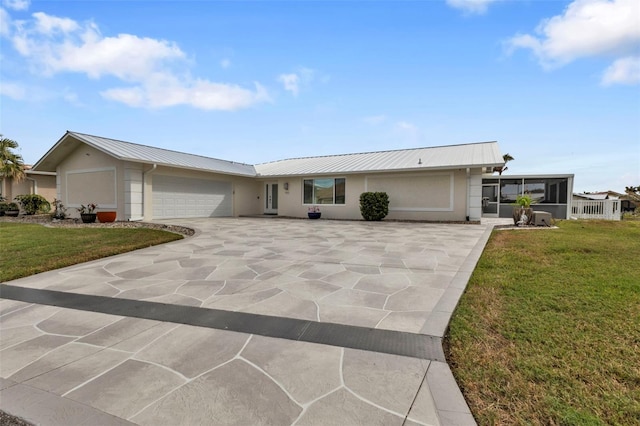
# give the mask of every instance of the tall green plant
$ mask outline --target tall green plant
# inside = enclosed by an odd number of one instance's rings
[[[368,221],[379,221],[388,215],[389,198],[387,192],[365,192],[360,195],[360,210],[363,218]]]
[[[515,204],[523,208],[529,208],[534,202],[534,201],[530,195],[526,194],[524,195],[518,195],[516,199],[516,203]]]

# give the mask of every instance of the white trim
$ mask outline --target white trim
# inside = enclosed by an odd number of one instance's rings
[[[454,198],[455,176],[453,171],[445,173],[420,173],[398,174],[391,175],[394,177],[418,177],[441,176],[449,176],[450,190],[449,207],[437,208],[402,207],[389,207],[389,211],[421,212],[450,212],[454,211]],[[381,179],[379,178],[389,177],[388,173],[383,175],[379,175],[365,176],[365,192],[368,192],[368,182],[369,178]]]
[[[65,176],[65,188],[68,192],[68,179],[69,175],[76,174],[93,173],[97,172],[112,171],[114,172],[114,178],[113,185],[114,189],[115,203],[105,204],[99,204],[99,208],[117,208],[117,200],[118,196],[117,185],[117,167],[101,167],[103,168],[82,169],[72,170],[66,171]],[[67,207],[74,208],[79,208],[82,204],[72,204],[68,203],[69,194],[65,192],[66,198],[65,203]]]
[[[305,206],[338,206],[338,207],[347,205],[347,176],[340,176],[330,175],[332,176],[318,177],[303,177],[302,180],[301,191],[302,189],[302,205]],[[305,187],[304,184],[305,180],[310,180],[314,181],[318,179],[333,179],[334,182],[333,187],[333,203],[305,203],[304,194]],[[335,183],[336,179],[345,179],[345,193],[344,195],[345,199],[345,203],[335,203],[336,195],[336,185]],[[314,197],[315,195],[315,183],[314,185]]]

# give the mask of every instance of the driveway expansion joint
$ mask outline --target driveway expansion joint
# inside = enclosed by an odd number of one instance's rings
[[[0,298],[85,311],[197,326],[291,340],[398,355],[433,361],[446,362],[442,346],[442,338],[437,336],[333,323],[329,323],[248,313],[136,300],[21,287],[5,284],[0,284]]]

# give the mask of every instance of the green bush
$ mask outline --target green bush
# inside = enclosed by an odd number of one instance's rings
[[[51,205],[45,198],[40,195],[34,194],[17,195],[15,198],[20,204],[27,215],[32,215],[38,213],[48,213],[51,209]]]
[[[387,192],[365,192],[360,195],[360,210],[363,218],[368,221],[379,221],[386,217],[388,213],[389,200]]]

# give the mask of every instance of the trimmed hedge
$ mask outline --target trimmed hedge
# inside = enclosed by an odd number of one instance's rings
[[[388,215],[389,198],[387,192],[365,192],[360,195],[360,210],[363,218],[368,221],[379,221]]]

